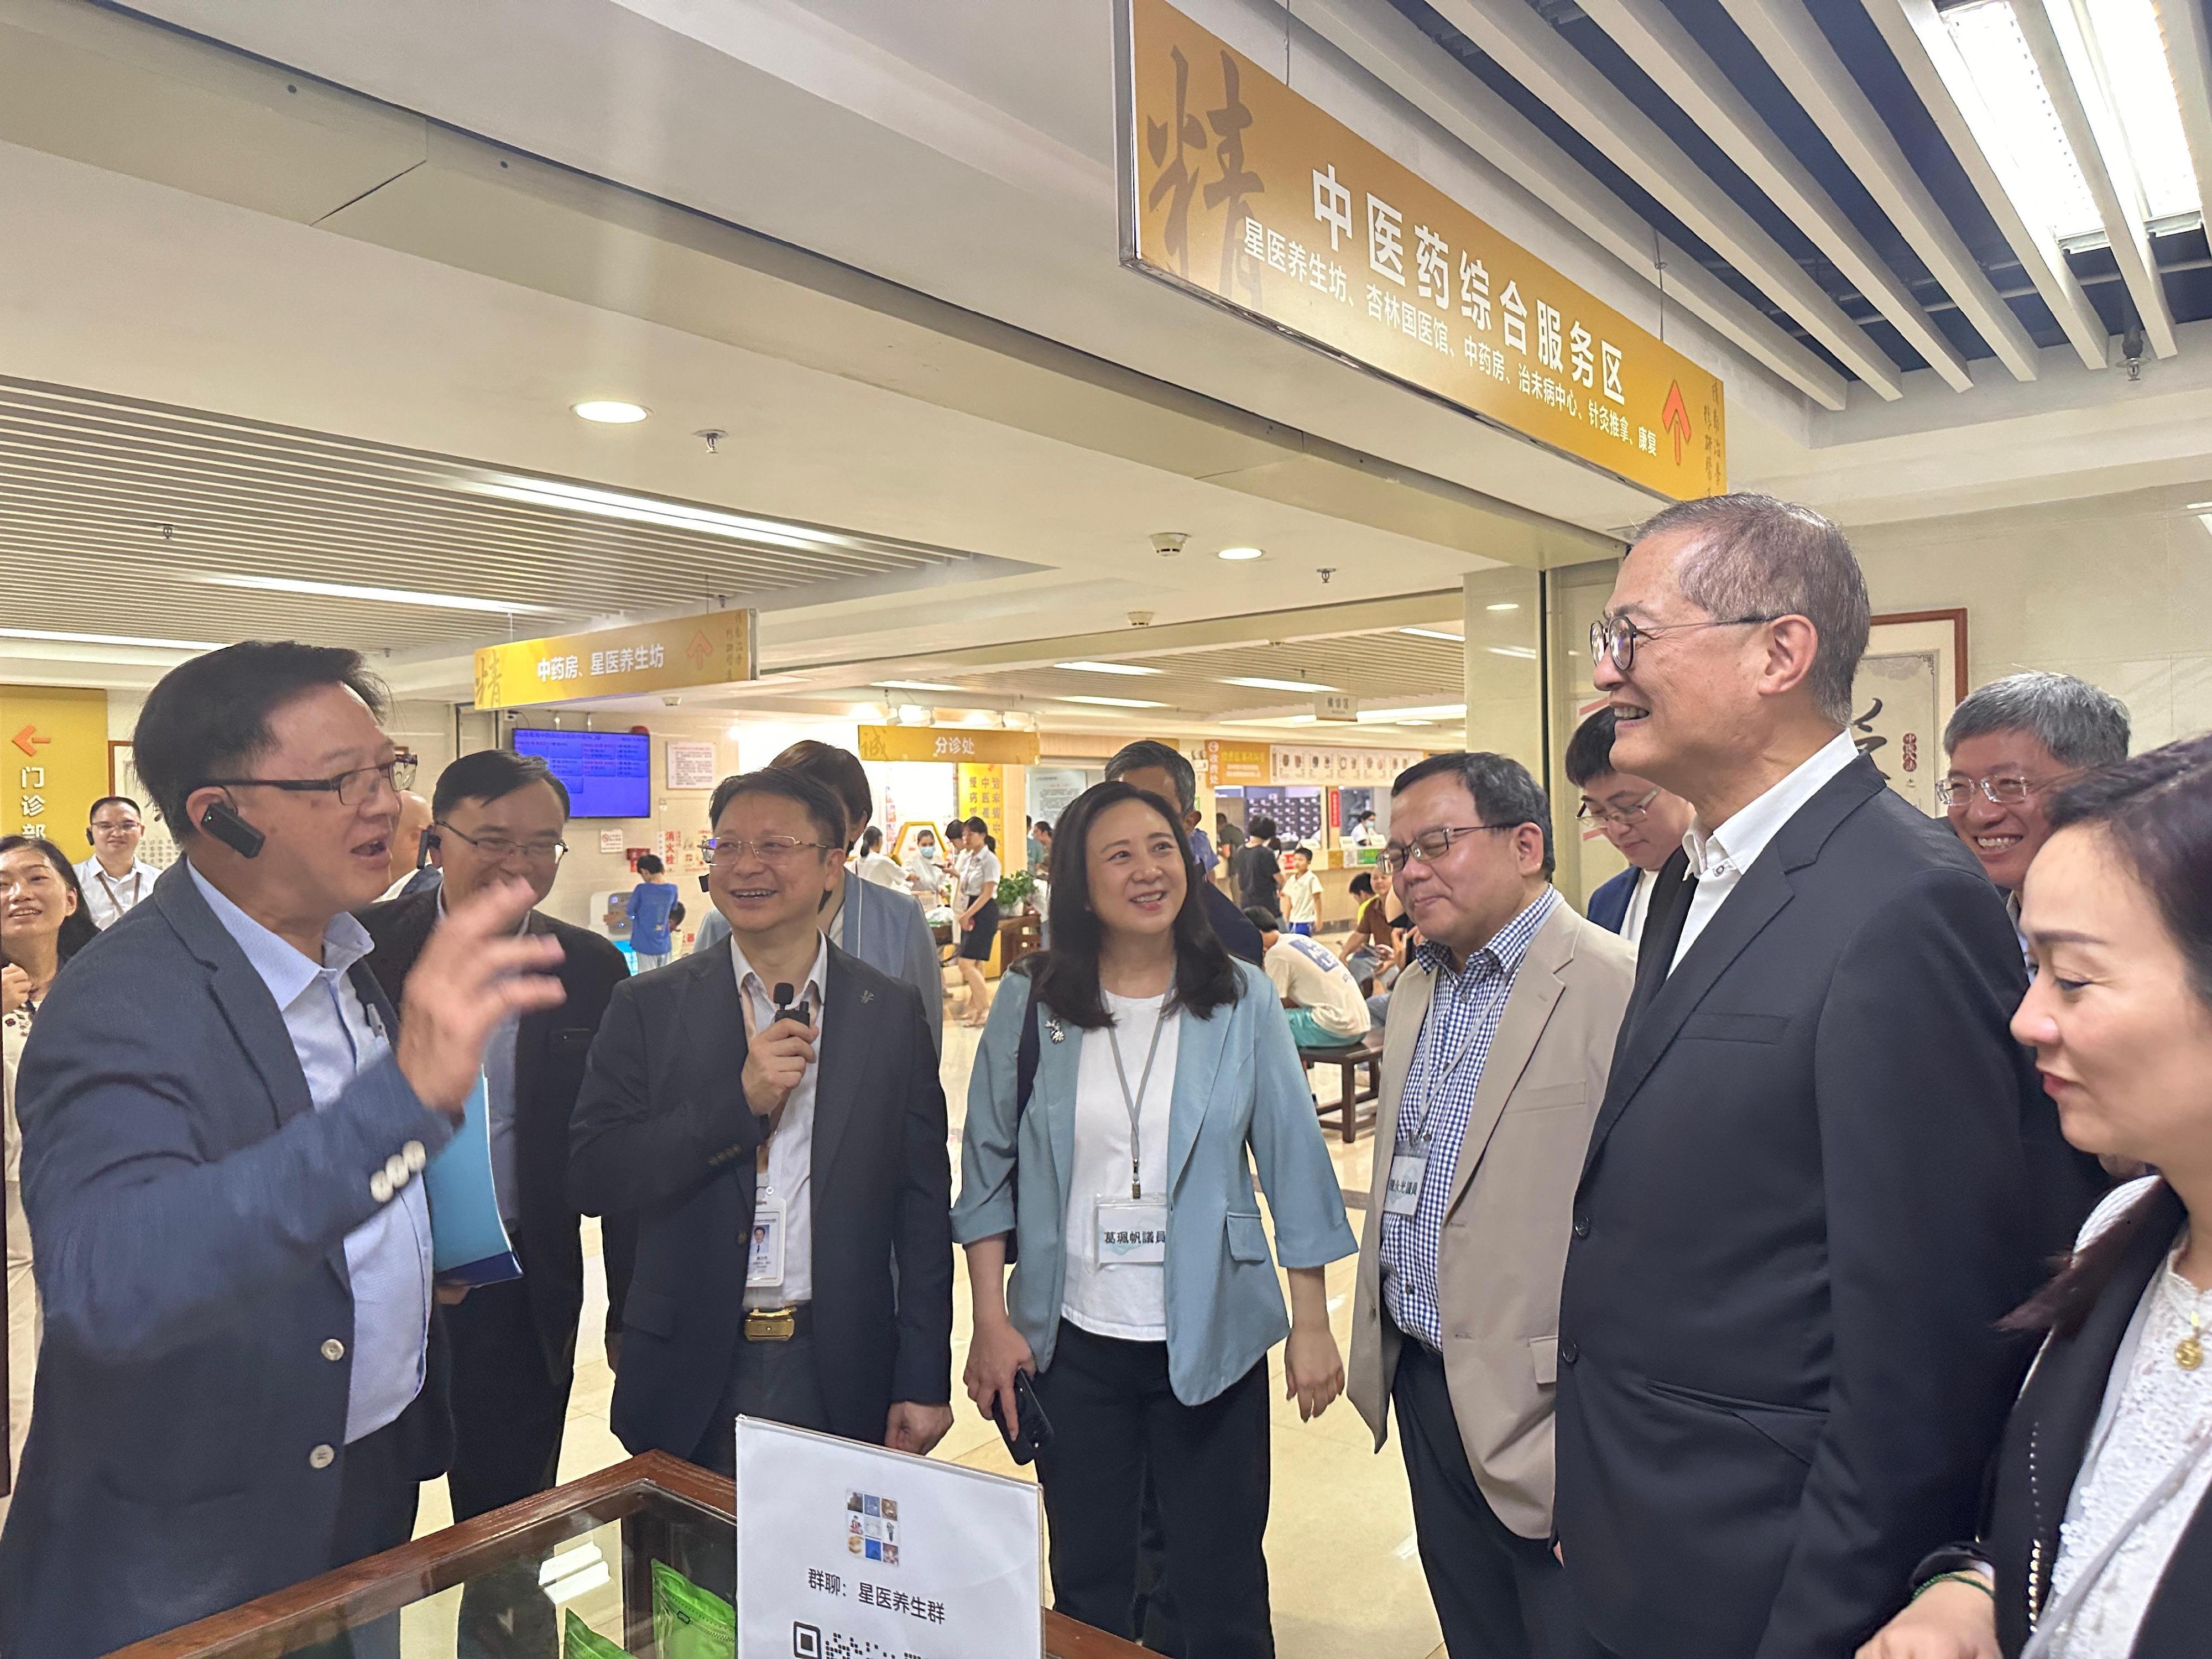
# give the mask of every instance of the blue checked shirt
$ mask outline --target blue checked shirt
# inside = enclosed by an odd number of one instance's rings
[[[1495,1037],[1510,990],[1534,937],[1562,898],[1549,887],[1455,972],[1444,948],[1431,941],[1419,947],[1417,958],[1433,977],[1433,991],[1399,1102],[1397,1152],[1416,1152],[1416,1133],[1425,1131],[1429,1155],[1414,1214],[1382,1216],[1380,1252],[1382,1291],[1390,1317],[1401,1330],[1442,1350],[1437,1267],[1441,1231],[1462,1142],[1489,1049]]]

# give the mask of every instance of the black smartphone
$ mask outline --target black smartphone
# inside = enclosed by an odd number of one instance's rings
[[[1051,1443],[1054,1431],[1036,1395],[1028,1371],[1017,1370],[1013,1382],[1018,1431],[1010,1431],[1001,1414],[998,1419],[1002,1436],[1015,1462],[1022,1466],[1031,1462],[1038,1452]]]

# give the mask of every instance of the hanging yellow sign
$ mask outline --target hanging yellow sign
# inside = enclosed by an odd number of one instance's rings
[[[1123,263],[1248,314],[1615,476],[1674,500],[1720,493],[1727,488],[1723,382],[1586,292],[1162,0],[1116,0],[1117,112]]]
[[[1035,765],[1040,754],[1039,738],[1032,732],[917,726],[861,726],[857,728],[859,758],[870,762],[939,761],[993,765]]]
[[[104,690],[0,685],[0,758],[9,782],[0,813],[0,832],[46,838],[70,850],[77,850],[94,800],[110,793],[107,694]]]
[[[757,612],[748,610],[724,610],[579,634],[522,641],[480,648],[474,653],[475,707],[483,710],[745,682],[757,678]]]

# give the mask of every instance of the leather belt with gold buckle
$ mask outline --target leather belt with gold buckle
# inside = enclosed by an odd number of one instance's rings
[[[797,1310],[792,1306],[769,1309],[750,1309],[744,1313],[744,1338],[750,1342],[788,1342],[796,1334]]]

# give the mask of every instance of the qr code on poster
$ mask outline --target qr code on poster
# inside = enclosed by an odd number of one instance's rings
[[[895,1498],[848,1490],[847,1503],[848,1551],[853,1556],[896,1567],[900,1562],[901,1540],[898,1502]]]
[[[825,1634],[818,1627],[798,1622],[793,1626],[793,1659],[916,1659],[916,1656],[901,1653],[862,1638],[848,1636],[833,1631]]]

